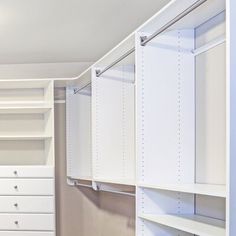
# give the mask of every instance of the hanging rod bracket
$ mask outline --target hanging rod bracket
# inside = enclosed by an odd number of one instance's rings
[[[147,38],[147,36],[140,36],[140,40],[141,46],[144,46],[143,43]]]
[[[97,77],[99,77],[99,75],[101,72],[101,70],[100,69],[96,69],[95,72]]]
[[[100,189],[99,185],[94,181],[92,181],[92,189],[95,191],[99,191]]]

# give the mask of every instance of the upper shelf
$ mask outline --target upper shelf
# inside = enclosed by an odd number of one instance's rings
[[[171,191],[175,191],[179,192],[196,194],[212,196],[225,198],[226,196],[226,187],[225,185],[221,185],[201,184],[174,184],[165,184],[158,185],[142,184],[138,184],[139,188],[140,187],[155,189]]]

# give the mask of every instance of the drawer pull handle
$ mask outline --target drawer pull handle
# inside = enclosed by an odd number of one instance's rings
[[[14,171],[14,175],[18,175],[17,171]]]
[[[18,205],[16,202],[14,205],[17,209]]]
[[[13,222],[16,224],[14,225],[19,225],[19,222],[17,221]]]
[[[14,189],[17,190],[18,188],[17,184],[15,187],[14,185]]]

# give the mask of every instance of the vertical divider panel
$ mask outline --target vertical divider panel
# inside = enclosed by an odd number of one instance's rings
[[[117,68],[109,70],[101,76],[97,77],[94,69],[92,81],[92,91],[93,95],[92,102],[92,115],[93,145],[93,174],[94,180],[100,181],[133,185],[135,180],[135,146],[134,148],[135,141],[134,134],[135,136],[134,103],[134,66],[122,65]]]
[[[92,176],[92,166],[91,153],[92,149],[91,144],[91,93],[86,88],[74,94],[74,88],[69,87],[66,92],[67,94],[67,115],[66,119],[67,129],[67,174],[69,178],[78,179],[91,180]]]
[[[235,170],[236,162],[236,147],[235,143],[236,137],[236,122],[235,124],[236,116],[236,105],[235,101],[236,97],[236,66],[235,64],[236,60],[235,45],[236,35],[236,31],[234,23],[236,19],[235,8],[236,10],[236,1],[230,0],[226,0],[226,7],[227,11],[226,18],[226,36],[227,44],[226,53],[227,77],[226,81],[227,85],[227,103],[226,107],[227,121],[227,135],[226,139],[227,145],[227,188],[226,221],[226,236],[236,235],[236,224],[235,226],[236,218],[236,174]]]
[[[138,45],[137,52],[137,72],[138,76],[137,81],[137,125],[138,131],[137,135],[138,139],[138,150],[137,154],[138,158],[138,181],[143,183],[154,184],[175,184],[194,183],[195,149],[195,103],[194,80],[194,57],[192,53],[194,46],[194,30],[176,30],[161,35],[145,46]]]
[[[194,48],[194,30],[172,30],[164,33],[154,39],[145,46],[140,46],[140,36],[147,36],[149,34],[137,33],[136,38],[136,56],[137,74],[136,79],[137,87],[136,91],[137,97],[137,185],[142,184],[152,185],[165,184],[193,184],[195,181],[195,75],[194,66],[195,62],[192,52]],[[188,194],[177,192],[149,189],[137,187],[137,236],[172,235],[192,235],[180,231],[153,224],[139,217],[145,214],[194,214],[194,194]]]

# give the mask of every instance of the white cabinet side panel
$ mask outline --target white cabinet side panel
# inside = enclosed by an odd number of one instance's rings
[[[130,76],[134,77],[134,73],[128,73],[125,66],[120,69],[111,71],[98,78],[95,75],[92,80],[92,91],[93,95],[92,102],[92,110],[93,118],[92,116],[93,138],[93,169],[94,179],[114,181],[124,182],[124,184],[134,183],[135,174],[134,139],[135,132],[134,127],[135,127],[134,116],[134,84],[129,82],[130,80]]]
[[[73,89],[68,88],[67,91],[67,144],[67,173],[69,177],[77,179],[91,179],[91,126],[91,98],[90,94],[86,93],[79,93],[75,94]]]
[[[166,183],[194,183],[195,137],[195,133],[194,126],[195,122],[194,77],[194,57],[190,51],[194,48],[194,34],[193,30],[183,30],[181,31],[171,31],[155,38],[154,40],[143,47],[138,44],[137,59],[138,63],[137,68],[137,135],[138,181],[151,184]]]
[[[227,26],[227,36],[226,34],[227,42],[227,56],[226,60],[227,64],[227,185],[228,189],[227,210],[227,227],[226,225],[227,232],[227,236],[231,236],[236,235],[236,181],[236,173],[235,169],[236,163],[236,144],[235,146],[236,138],[236,91],[236,50],[235,46],[236,38],[236,27],[235,29],[236,16],[235,12],[236,6],[236,1],[232,0],[226,0],[227,6],[227,18],[226,22]]]

